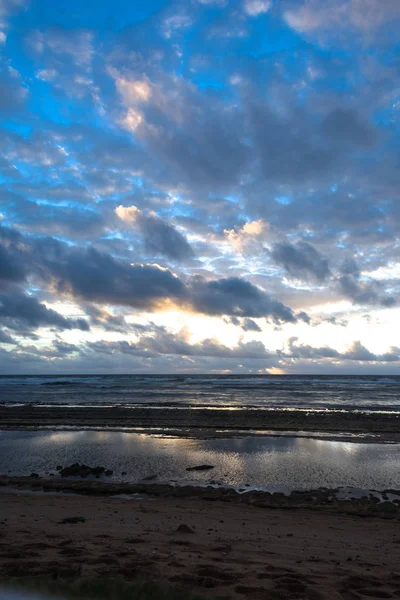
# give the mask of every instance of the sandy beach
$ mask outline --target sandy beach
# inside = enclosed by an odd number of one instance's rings
[[[0,498],[0,577],[48,574],[61,577],[122,575],[130,580],[141,576],[154,578],[197,591],[206,596],[221,596],[271,599],[350,600],[373,598],[398,598],[400,594],[400,576],[397,571],[400,546],[400,525],[397,513],[392,519],[332,513],[329,507],[322,510],[267,508],[217,500],[212,502],[200,497],[161,497],[138,495],[131,499],[100,495],[57,495],[53,493],[27,494],[25,490],[11,490],[3,488]]]

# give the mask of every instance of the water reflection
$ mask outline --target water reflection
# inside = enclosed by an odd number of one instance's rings
[[[84,462],[91,465],[101,465],[114,471],[112,479],[134,481],[155,473],[162,480],[174,480],[179,482],[206,483],[211,479],[229,485],[240,486],[246,483],[259,487],[289,487],[300,488],[349,486],[380,489],[391,487],[400,489],[400,460],[399,445],[384,445],[330,441],[291,437],[257,437],[199,440],[176,438],[162,438],[148,435],[123,432],[89,431],[26,431],[22,432],[0,431],[0,473],[6,473],[10,470],[15,474],[43,473],[54,470],[57,464],[67,465],[76,462]],[[216,466],[211,472],[187,472],[185,468],[204,463]],[[127,472],[123,478],[121,472]]]

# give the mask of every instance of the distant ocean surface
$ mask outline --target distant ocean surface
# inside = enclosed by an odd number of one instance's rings
[[[274,409],[332,409],[400,412],[400,376],[308,376],[290,375],[286,376],[254,375],[104,375],[47,376],[0,376],[0,404],[84,405],[88,406],[111,405],[140,405],[158,407],[230,408],[245,409],[257,408]]]

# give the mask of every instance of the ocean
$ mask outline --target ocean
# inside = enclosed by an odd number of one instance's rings
[[[108,406],[129,405],[179,408],[192,406],[197,408],[274,409],[322,410],[329,409],[388,412],[400,412],[400,376],[313,376],[287,375],[283,376],[261,375],[78,375],[59,376],[44,375],[0,376],[0,405],[34,404],[78,406]]]

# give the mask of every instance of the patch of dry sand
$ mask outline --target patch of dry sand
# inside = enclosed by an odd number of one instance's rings
[[[85,575],[89,576],[122,575],[128,578],[145,576],[189,587],[204,595],[271,600],[288,599],[333,600],[352,600],[400,597],[400,575],[398,571],[400,552],[400,525],[398,520],[377,519],[300,510],[267,509],[233,503],[211,502],[197,498],[147,498],[128,500],[105,497],[39,495],[19,493],[3,493],[0,497],[0,573],[2,577],[40,574],[64,576]],[[65,518],[84,517],[85,522],[60,524]]]

